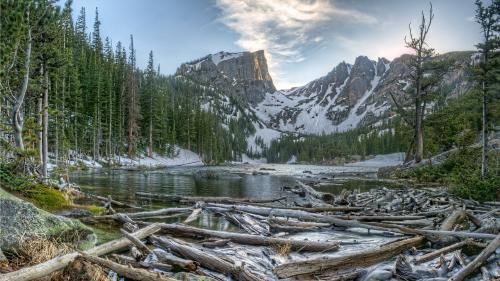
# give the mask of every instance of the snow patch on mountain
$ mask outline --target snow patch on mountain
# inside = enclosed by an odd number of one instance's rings
[[[236,53],[222,52],[218,52],[220,53],[213,54],[211,55],[211,59],[214,64],[217,65],[221,62],[227,60],[240,57],[244,54],[242,53]]]
[[[269,147],[272,141],[279,138],[282,133],[276,130],[265,127],[261,127],[261,125],[257,123],[253,123],[254,127],[255,127],[256,131],[253,135],[247,137],[246,142],[247,140],[247,150],[253,153],[262,153],[262,149],[265,145],[265,147]]]
[[[385,112],[390,108],[390,104],[386,103],[376,105],[375,103],[367,105],[368,99],[373,96],[375,90],[382,79],[383,73],[376,73],[370,82],[370,86],[363,95],[359,98],[354,106],[350,107],[346,103],[339,102],[339,98],[342,94],[347,84],[352,81],[350,77],[345,78],[341,84],[337,82],[328,84],[324,92],[322,83],[318,88],[315,84],[319,81],[313,81],[302,87],[299,87],[288,90],[277,91],[274,93],[266,93],[264,100],[254,108],[256,116],[269,126],[281,131],[292,132],[297,132],[307,134],[317,134],[341,132],[356,128],[368,113],[379,116]],[[348,111],[348,115],[343,121],[338,124],[334,123],[331,118],[332,114],[342,113]],[[373,60],[373,70],[376,71],[376,64]],[[387,63],[385,72],[391,67]],[[348,71],[349,75],[352,68],[349,64]],[[307,90],[317,88],[317,90],[312,92]]]

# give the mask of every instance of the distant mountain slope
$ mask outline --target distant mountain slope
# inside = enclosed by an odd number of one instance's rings
[[[285,90],[276,90],[268,71],[267,61],[263,51],[236,53],[221,52],[181,65],[175,75],[187,78],[196,83],[213,88],[236,101],[239,113],[233,112],[233,117],[243,115],[253,124],[255,130],[247,135],[247,149],[251,152],[258,152],[283,133],[315,134],[332,133],[350,130],[362,125],[374,124],[382,118],[390,117],[395,114],[393,101],[388,91],[400,93],[410,86],[410,71],[408,67],[411,55],[403,55],[391,61],[381,57],[376,61],[360,55],[352,65],[344,62],[340,63],[324,76],[310,82],[303,86]],[[448,60],[452,63],[442,81],[444,99],[459,95],[472,87],[467,69],[474,58],[474,52],[452,52],[434,57],[434,60]],[[406,105],[409,98],[404,95],[397,95],[401,103]]]

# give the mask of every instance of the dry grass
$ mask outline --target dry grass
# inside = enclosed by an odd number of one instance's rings
[[[282,245],[274,245],[273,247],[279,255],[286,256],[291,252],[291,245],[289,244],[286,244]]]
[[[59,275],[57,279],[53,277],[51,281],[109,281],[108,275],[104,269],[99,266],[86,261],[80,258],[76,258],[72,263],[67,266],[63,272]]]
[[[19,245],[18,249],[16,253],[17,258],[13,261],[18,265],[28,266],[41,263],[56,257],[73,251],[70,245],[51,239],[41,236],[23,236]]]

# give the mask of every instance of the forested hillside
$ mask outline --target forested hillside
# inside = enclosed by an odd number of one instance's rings
[[[86,23],[86,10],[82,9],[74,22],[70,0],[61,8],[53,1],[1,1],[2,24],[0,114],[3,157],[12,156],[11,152],[47,161],[48,156],[58,162],[87,155],[96,160],[114,161],[116,155],[128,155],[131,159],[141,154],[153,155],[153,153],[172,155],[175,145],[195,151],[208,163],[217,163],[230,159],[246,151],[245,137],[247,128],[243,119],[226,117],[237,113],[238,109],[233,101],[217,93],[214,89],[191,83],[182,78],[160,75],[160,66],[155,64],[152,50],[146,70],[138,70],[132,34],[129,42],[116,42],[100,33],[101,22],[96,8],[94,23]],[[216,106],[203,107],[208,103]],[[227,134],[228,129],[234,134]]]

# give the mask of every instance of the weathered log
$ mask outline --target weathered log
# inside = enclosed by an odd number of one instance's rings
[[[427,276],[422,276],[422,272],[414,272],[413,268],[404,255],[399,255],[396,260],[395,264],[394,273],[399,279],[409,281],[415,281],[419,279],[436,277],[430,274]]]
[[[185,259],[175,256],[172,254],[162,250],[155,249],[153,252],[158,259],[160,261],[171,265],[175,267],[176,268],[188,271],[194,271],[196,270],[198,266],[197,265],[194,261]]]
[[[132,266],[133,267],[140,267],[154,269],[158,269],[164,271],[172,271],[173,269],[172,265],[157,262],[153,262],[137,261],[132,257],[116,254],[111,254],[112,257],[119,263]]]
[[[113,205],[124,208],[138,209],[142,209],[142,207],[139,207],[131,204],[125,203],[115,200],[110,197],[107,198],[102,196],[92,194],[79,191],[85,196],[91,198],[96,199],[104,203],[108,203],[109,202]]]
[[[314,275],[314,279],[314,280],[335,281],[348,281],[355,280],[366,272],[366,270],[362,269],[349,269],[347,270],[334,270],[322,273],[318,275]],[[309,277],[308,275],[304,280]],[[310,279],[313,279],[313,277],[310,277]]]
[[[267,220],[271,223],[282,225],[298,227],[303,228],[323,227],[327,227],[332,226],[330,225],[332,224],[328,223],[306,222],[302,221],[285,219],[276,217],[272,217]]]
[[[279,207],[283,209],[300,210],[314,213],[325,212],[353,212],[366,210],[366,208],[364,207],[344,206],[329,206],[325,207],[309,207],[311,208],[305,207]]]
[[[393,221],[380,221],[383,223],[394,224],[399,225],[416,227],[431,226],[433,225],[433,222],[428,219],[424,219],[420,220],[411,220]]]
[[[178,214],[183,214],[192,211],[192,208],[164,208],[159,210],[139,212],[133,213],[119,213],[111,215],[95,216],[93,217],[83,218],[83,221],[99,221],[116,220],[120,221],[124,215],[131,219],[142,219],[154,217],[158,217],[167,215]]]
[[[281,238],[267,237],[256,235],[220,231],[204,229],[188,226],[177,224],[160,224],[161,228],[168,233],[175,235],[178,235],[191,237],[195,236],[212,237],[229,240],[235,243],[248,245],[271,246],[290,246],[293,250],[312,251],[333,251],[339,249],[340,241],[322,241],[298,240]]]
[[[331,224],[325,223],[304,222],[285,219],[279,218],[268,218],[270,229],[273,233],[280,232],[294,233],[301,232],[310,232],[319,231],[327,227],[331,227]]]
[[[401,240],[372,249],[364,250],[356,253],[348,254],[336,257],[325,257],[287,263],[276,266],[273,271],[279,278],[286,278],[306,274],[320,272],[324,270],[333,268],[337,269],[366,267],[388,259],[402,252],[407,249],[420,246],[424,242],[424,237],[420,236],[409,238],[410,239]]]
[[[0,276],[0,281],[10,281],[14,280],[19,281],[27,281],[32,280],[46,276],[55,271],[63,269],[65,267],[79,255],[78,252],[74,252],[54,258],[48,261],[29,267],[24,268],[17,271],[1,275]],[[88,255],[99,256],[104,255],[124,248],[130,245],[132,243],[126,238],[119,238],[121,239],[114,240],[85,251]],[[143,239],[153,234],[161,229],[158,224],[153,224],[139,230],[132,235],[138,239]]]
[[[366,222],[366,224],[383,227],[387,229],[393,229],[398,232],[406,234],[422,235],[433,239],[439,236],[448,236],[460,238],[465,238],[484,239],[491,240],[496,238],[496,235],[492,234],[472,232],[456,231],[427,230],[421,229],[415,229],[403,226],[393,224],[374,222]]]
[[[452,281],[460,281],[465,279],[469,275],[481,267],[491,254],[493,254],[500,246],[500,234],[498,234],[495,239],[491,241],[485,249],[472,261],[468,265],[464,267],[459,271],[454,274],[449,280]]]
[[[425,216],[412,216],[408,215],[404,216],[397,216],[385,215],[387,216],[379,215],[375,215],[371,216],[368,215],[364,216],[339,216],[337,217],[346,220],[350,220],[367,221],[365,222],[374,221],[388,221],[386,220],[393,221],[417,220],[425,219]]]
[[[195,208],[192,212],[184,221],[185,225],[186,224],[190,223],[198,219],[202,211],[202,208]]]
[[[216,239],[218,240],[214,240],[204,241],[200,243],[203,247],[207,248],[211,248],[223,247],[227,245],[230,241],[231,240],[225,239]]]
[[[164,237],[151,236],[151,240],[174,252],[178,253],[180,255],[197,262],[202,266],[209,269],[226,274],[229,274],[237,280],[248,281],[258,281],[263,279],[261,278],[250,271],[244,265],[240,266],[236,266],[222,257],[226,256],[220,253],[214,254],[207,251],[202,251],[192,245]]]
[[[267,223],[257,220],[251,216],[245,213],[232,211],[227,211],[217,212],[225,217],[229,221],[241,229],[250,234],[262,235],[266,236],[270,236],[271,234],[269,230],[269,226]]]
[[[208,208],[212,206],[219,208],[223,208],[236,210],[265,216],[277,216],[294,218],[324,223],[328,223],[344,227],[356,227],[369,229],[382,231],[397,232],[401,232],[397,229],[390,229],[383,227],[370,224],[364,223],[354,220],[345,220],[331,216],[324,215],[298,210],[264,207],[258,206],[236,205],[212,204],[208,204]]]
[[[139,268],[135,268],[128,266],[122,265],[113,261],[90,255],[82,252],[80,253],[81,257],[88,261],[109,269],[114,271],[119,275],[129,278],[133,280],[144,281],[175,281],[176,279],[171,278],[164,275],[158,272],[151,272],[147,270]]]
[[[302,191],[304,191],[307,197],[308,195],[321,200],[326,203],[332,203],[335,198],[333,194],[316,191],[315,189],[308,185],[307,185],[300,181],[296,181]]]
[[[440,227],[440,230],[446,231],[450,231],[453,230],[455,225],[459,224],[464,221],[467,216],[465,211],[462,209],[457,209],[452,212],[443,222]]]
[[[141,241],[135,237],[130,233],[122,229],[120,229],[120,232],[136,246],[143,254],[145,256],[152,253],[152,251]]]
[[[480,226],[481,228],[482,223],[480,218],[479,218],[470,211],[466,211],[466,214],[469,219],[475,226],[479,228]]]
[[[216,203],[232,204],[239,203],[270,203],[285,200],[287,197],[283,197],[268,199],[260,199],[242,198],[220,197],[204,197],[184,196],[164,194],[160,194],[140,192],[136,192],[135,194],[140,197],[144,197],[149,198],[156,199],[167,202],[175,202],[187,204],[192,204],[197,202]]]
[[[440,256],[443,254],[446,254],[461,248],[469,244],[470,244],[470,240],[465,240],[460,242],[459,242],[440,249],[415,258],[415,263],[417,264],[425,262],[431,260]]]
[[[139,250],[136,246],[132,245],[130,248],[130,254],[134,257],[136,261],[139,261],[145,258],[147,256],[144,253]]]

